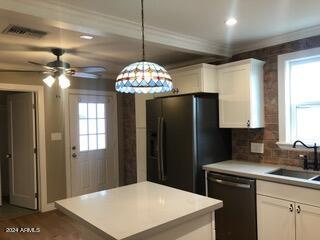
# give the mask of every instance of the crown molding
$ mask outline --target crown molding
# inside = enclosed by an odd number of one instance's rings
[[[140,23],[133,22],[128,20],[85,9],[58,1],[48,0],[44,1],[36,0],[13,0],[0,0],[0,8],[3,9],[29,15],[43,19],[48,23],[56,27],[100,36],[117,35],[140,40],[141,38],[141,27]],[[155,27],[149,26],[145,26],[145,39],[149,42],[159,44],[181,50],[187,52],[225,56],[231,56],[231,51],[226,47],[217,43],[196,37],[178,33]]]
[[[247,44],[235,46],[232,49],[232,55],[264,48],[273,46],[285,43],[315,36],[320,35],[320,25],[310,27],[280,35],[269,38],[264,39],[251,44]]]
[[[46,23],[59,28],[100,36],[105,36],[116,35],[141,40],[141,27],[139,23],[93,11],[87,10],[74,5],[64,3],[63,1],[49,0],[27,0],[0,0],[0,9],[3,9],[29,15],[43,19]],[[171,48],[178,49],[185,52],[195,53],[207,55],[218,55],[226,57],[231,57],[232,55],[263,48],[314,36],[320,35],[320,25],[315,26],[268,38],[248,44],[240,44],[229,47],[222,44],[188,35],[178,33],[147,25],[145,28],[145,38],[147,42],[158,44]]]

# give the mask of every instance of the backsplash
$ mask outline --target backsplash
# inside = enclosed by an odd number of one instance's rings
[[[232,57],[232,61],[236,61],[249,58],[254,58],[262,60],[266,62],[264,66],[264,91],[265,129],[232,129],[232,136],[233,140],[232,143],[233,159],[242,160],[246,160],[289,165],[300,166],[304,165],[298,157],[299,154],[308,154],[309,159],[313,159],[313,152],[309,152],[289,150],[282,150],[275,144],[278,140],[279,131],[278,118],[278,81],[277,76],[278,72],[277,65],[277,56],[283,54],[318,47],[320,47],[320,36],[317,36],[266,48],[239,54]],[[264,143],[264,154],[250,153],[250,142],[255,142]]]

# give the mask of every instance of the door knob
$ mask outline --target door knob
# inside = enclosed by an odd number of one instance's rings
[[[74,152],[72,155],[73,158],[76,158],[77,156],[76,152],[75,154]]]
[[[6,154],[6,158],[9,159],[13,158],[12,157],[12,155],[10,154]]]

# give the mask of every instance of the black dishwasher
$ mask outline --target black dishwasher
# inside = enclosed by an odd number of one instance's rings
[[[208,178],[208,196],[223,201],[223,207],[215,212],[216,223],[216,240],[257,240],[256,206],[256,187],[255,180],[233,176],[215,173],[208,173],[207,180]]]

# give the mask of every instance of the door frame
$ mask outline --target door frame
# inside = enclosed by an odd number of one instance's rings
[[[36,97],[36,110],[37,118],[36,116],[37,123],[36,127],[37,149],[37,165],[38,199],[38,211],[43,212],[51,210],[50,204],[48,204],[47,199],[47,187],[46,164],[46,147],[45,118],[44,95],[44,87],[40,85],[11,84],[4,83],[0,83],[0,91],[30,92],[35,93]]]
[[[66,170],[66,183],[67,197],[72,197],[71,192],[71,184],[72,186],[71,177],[71,165],[70,150],[71,146],[69,120],[70,120],[69,113],[69,96],[74,94],[75,95],[82,95],[101,96],[112,97],[114,104],[115,113],[112,120],[114,128],[118,129],[117,106],[117,96],[115,92],[107,91],[86,90],[74,89],[66,89],[62,96],[64,103],[64,113],[65,119],[64,117],[65,133],[65,148]],[[114,165],[114,174],[115,172],[114,181],[114,185],[119,187],[119,167],[118,144],[118,131],[114,131],[114,141],[113,145],[114,147],[114,151],[113,155],[115,160]]]

